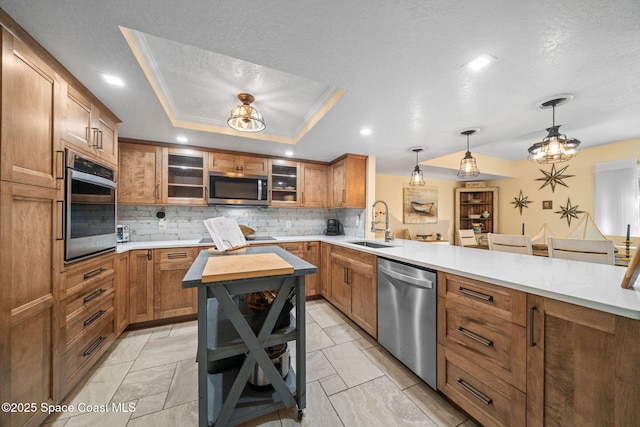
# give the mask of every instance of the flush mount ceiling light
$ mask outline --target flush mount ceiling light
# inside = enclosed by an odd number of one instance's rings
[[[232,128],[244,132],[258,132],[263,131],[266,127],[262,116],[255,107],[249,105],[256,100],[251,94],[243,93],[238,94],[238,99],[243,103],[233,108],[226,123]]]
[[[462,179],[468,179],[477,177],[480,173],[480,172],[476,164],[476,160],[471,154],[469,150],[469,136],[476,133],[477,129],[470,129],[460,132],[461,135],[465,135],[467,138],[467,150],[464,157],[461,161],[459,170],[457,176]]]
[[[425,147],[414,147],[409,150],[416,153],[416,165],[414,170],[411,175],[411,179],[410,180],[409,185],[413,187],[418,186],[424,186],[426,182],[425,182],[422,171],[419,169],[418,154],[422,151],[424,151]]]
[[[564,162],[569,160],[577,154],[580,143],[578,139],[571,138],[559,133],[559,129],[560,125],[555,126],[555,107],[568,101],[571,95],[556,98],[539,104],[539,108],[547,108],[551,107],[553,110],[553,118],[552,127],[547,128],[548,134],[541,142],[534,143],[528,150],[529,154],[527,159],[543,164]]]
[[[496,60],[496,58],[488,54],[484,53],[463,65],[474,71],[477,71],[487,66],[492,62]]]

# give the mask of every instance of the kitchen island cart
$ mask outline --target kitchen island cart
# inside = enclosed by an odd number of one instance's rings
[[[210,254],[207,250],[202,250],[183,279],[183,288],[197,287],[198,291],[198,353],[199,427],[236,425],[280,409],[297,407],[297,418],[301,421],[306,404],[305,327],[305,275],[318,272],[316,267],[276,246],[249,247],[244,253],[228,255]],[[295,340],[295,371],[290,369],[284,379],[264,348],[284,344]],[[274,254],[291,267],[285,272],[273,273],[268,270],[257,273],[260,277],[249,277],[252,273],[242,272],[244,265],[250,270],[252,257],[261,254]],[[276,290],[277,294],[265,312],[255,312],[246,306],[244,294]],[[271,385],[266,387],[253,387],[246,382],[256,369],[261,369]],[[207,268],[208,261],[215,257],[225,257],[211,261],[210,265],[234,264],[241,267],[230,274],[223,274],[218,270]],[[295,317],[289,313],[290,304],[295,301]]]

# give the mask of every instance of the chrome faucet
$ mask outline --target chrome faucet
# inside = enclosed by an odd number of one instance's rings
[[[388,205],[383,200],[378,200],[373,203],[372,209],[372,213],[371,232],[385,232],[385,242],[389,242],[389,241],[393,240],[392,230],[389,227],[389,216]],[[376,224],[381,222],[375,220],[375,207],[378,203],[382,203],[385,208],[385,228],[383,229],[376,228]]]

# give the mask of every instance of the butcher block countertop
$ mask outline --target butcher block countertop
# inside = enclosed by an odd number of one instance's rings
[[[276,237],[273,243],[280,243],[310,241],[319,241],[358,250],[387,258],[475,279],[498,285],[635,319],[640,319],[640,283],[629,289],[623,289],[619,286],[627,269],[624,267],[532,256],[437,244],[426,244],[422,242],[398,239],[388,243],[391,247],[378,249],[360,246],[349,242],[366,240],[351,236],[317,236],[298,236]],[[164,242],[136,242],[118,246],[118,252],[136,249],[146,249],[197,246],[207,247],[212,245],[201,244],[196,240],[175,240]],[[384,243],[381,239],[375,239],[379,243]],[[261,245],[270,242],[260,241]]]
[[[273,274],[266,272],[263,274],[255,274],[251,267],[241,265],[247,257],[254,257],[257,255],[276,255],[280,260],[275,266],[281,270],[275,274],[300,276],[309,274],[313,274],[317,272],[317,267],[293,255],[287,251],[277,246],[261,246],[259,247],[250,247],[244,252],[233,254],[212,254],[205,250],[201,251],[194,261],[184,278],[182,282],[183,288],[196,287],[206,282],[240,280],[259,277],[273,276]],[[207,263],[212,259],[222,262],[225,266],[224,274],[207,273]],[[286,272],[284,264],[288,265]]]

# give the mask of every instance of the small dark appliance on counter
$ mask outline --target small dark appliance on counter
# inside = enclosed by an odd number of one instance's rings
[[[327,222],[327,226],[326,235],[331,236],[339,235],[343,235],[344,233],[343,227],[341,223],[336,219],[328,219]]]

